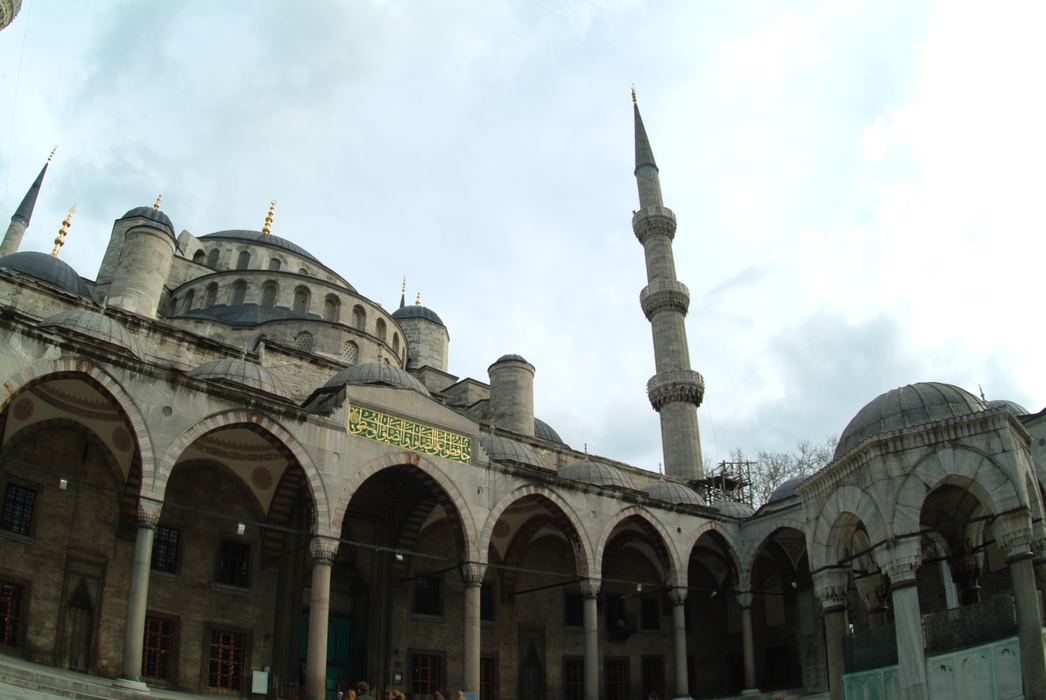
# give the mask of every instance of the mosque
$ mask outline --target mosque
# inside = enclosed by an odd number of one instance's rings
[[[1046,531],[1042,518],[1046,469],[1046,418],[1008,402],[988,402],[948,383],[915,383],[877,396],[845,426],[833,459],[813,475],[786,481],[758,511],[735,497],[734,484],[703,473],[697,414],[705,382],[691,366],[684,322],[690,293],[677,278],[672,252],[677,217],[662,202],[658,168],[637,105],[634,109],[638,207],[632,221],[649,273],[639,302],[652,327],[656,365],[646,390],[661,420],[665,476],[570,447],[533,412],[537,368],[515,353],[492,359],[486,379],[451,375],[449,329],[435,311],[405,299],[390,313],[307,250],[272,233],[273,209],[261,230],[224,230],[197,236],[177,229],[157,204],[132,208],[116,220],[96,278],[87,280],[57,256],[71,220],[65,220],[52,254],[19,249],[48,169],[46,164],[13,216],[0,248],[0,499],[0,650],[35,663],[109,679],[125,695],[170,692],[317,700],[365,679],[378,694],[397,690],[422,700],[462,689],[470,700],[631,700],[655,691],[659,697],[1046,698],[1046,671],[1041,600],[1046,580]]]

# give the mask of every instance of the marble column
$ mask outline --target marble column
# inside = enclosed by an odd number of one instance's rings
[[[855,578],[855,585],[868,611],[868,620],[869,628],[874,629],[886,623],[886,617],[888,606],[886,601],[888,592],[886,579],[880,573],[866,575],[860,578]]]
[[[310,541],[310,549],[313,560],[310,600],[306,666],[305,693],[307,700],[326,700],[326,687],[328,632],[328,622],[330,603],[330,588],[332,564],[339,544],[336,539],[316,535]]]
[[[1025,700],[1046,700],[1046,654],[1044,650],[1033,564],[1031,517],[1027,510],[1002,515],[995,521],[995,535],[997,543],[1006,552],[1015,604],[1023,670]]]
[[[686,609],[685,605],[687,594],[687,587],[675,587],[670,590],[670,595],[673,605],[673,624],[675,675],[675,698],[689,698],[686,637]]]
[[[597,611],[597,598],[601,584],[600,579],[586,579],[580,583],[583,599],[584,639],[584,700],[599,700],[598,616]]]
[[[160,516],[162,504],[156,501],[139,498],[138,507],[138,526],[135,544],[135,551],[129,592],[122,665],[122,673],[113,683],[117,686],[147,692],[147,687],[141,677],[144,637],[153,544],[156,526]]]
[[[826,652],[828,671],[828,681],[831,700],[845,700],[843,681],[844,670],[843,647],[843,639],[847,632],[845,602],[849,584],[849,575],[847,570],[842,568],[830,568],[815,572],[813,577],[815,592],[821,603],[824,621]]]
[[[481,621],[480,617],[481,589],[486,567],[482,564],[470,562],[462,565],[461,571],[464,587],[464,618],[462,691],[479,693],[481,677],[480,665],[481,651]]]
[[[887,546],[879,560],[883,570],[889,578],[893,608],[899,667],[898,674],[901,700],[928,700],[928,690],[926,674],[925,647],[916,576],[916,571],[921,563],[921,544],[918,538],[910,537],[903,540],[897,540]]]
[[[744,689],[741,695],[754,695],[761,694],[756,684],[753,626],[751,607],[753,602],[753,593],[749,591],[738,592],[738,601],[741,611],[744,670]]]

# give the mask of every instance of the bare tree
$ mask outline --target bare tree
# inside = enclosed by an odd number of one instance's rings
[[[815,443],[807,439],[799,439],[793,452],[780,452],[760,451],[750,467],[752,497],[753,505],[757,507],[767,502],[774,491],[787,480],[797,476],[809,476],[831,461],[838,441],[837,436],[828,436],[823,441]],[[731,454],[733,461],[744,461],[742,450],[736,449]]]

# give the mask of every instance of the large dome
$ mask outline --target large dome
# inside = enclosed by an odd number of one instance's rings
[[[699,505],[704,505],[704,501],[696,491],[684,485],[662,479],[642,489],[646,494],[655,499],[674,504]]]
[[[559,475],[570,480],[600,486],[616,486],[633,490],[634,486],[630,481],[620,470],[606,464],[585,459],[587,460],[572,464],[559,470]]]
[[[33,251],[21,251],[0,258],[0,268],[18,272],[61,288],[70,292],[87,298],[91,297],[90,290],[72,267],[57,258],[47,254]]]
[[[514,440],[496,435],[485,435],[480,438],[480,443],[492,461],[498,462],[509,461],[536,467],[543,467],[542,463],[535,453],[528,447]]]
[[[352,366],[340,371],[325,383],[324,387],[331,387],[347,385],[384,385],[399,389],[406,389],[414,391],[426,397],[430,396],[428,390],[416,379],[405,371],[384,362],[371,362]]]
[[[894,431],[986,410],[984,402],[965,390],[949,384],[929,382],[915,384],[891,390],[877,397],[863,408],[850,422],[840,437],[834,456],[838,458],[846,454],[866,439]]]
[[[274,235],[263,233],[259,231],[243,230],[226,230],[200,236],[201,239],[225,239],[246,240],[272,246],[283,249],[310,260],[318,264],[323,264],[306,250],[294,243]]]
[[[290,393],[287,388],[279,378],[263,366],[241,359],[223,359],[206,363],[189,371],[188,376],[213,382],[234,384],[284,398],[290,399]]]
[[[78,334],[96,339],[112,346],[123,348],[140,358],[142,354],[141,348],[133,335],[120,324],[104,314],[84,309],[74,309],[57,313],[49,317],[40,323],[41,328],[52,327],[57,329],[71,331]]]

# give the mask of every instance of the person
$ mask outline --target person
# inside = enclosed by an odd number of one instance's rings
[[[658,694],[656,692],[652,691],[648,694],[648,700],[659,700]]]
[[[357,683],[357,693],[356,700],[375,700],[369,693],[370,688],[368,683],[365,681],[361,681]]]
[[[438,689],[437,688],[434,692],[434,700],[445,700],[441,693],[442,692]]]
[[[465,695],[464,697],[463,691],[459,690],[457,694],[457,700],[465,700]]]
[[[343,700],[357,700],[357,696],[356,691],[350,688],[346,691],[345,696]]]

